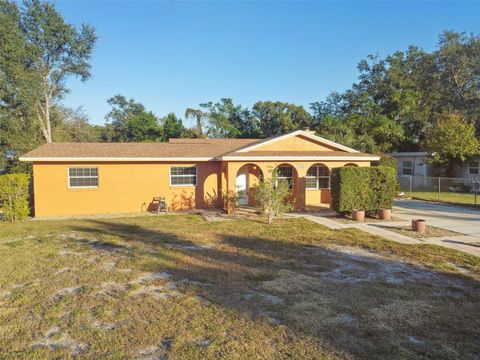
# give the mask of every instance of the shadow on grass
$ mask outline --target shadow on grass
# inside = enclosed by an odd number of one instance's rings
[[[432,271],[421,267],[379,257],[365,250],[357,251],[326,248],[321,240],[295,242],[290,240],[293,234],[283,233],[277,238],[266,236],[239,236],[224,230],[216,230],[215,225],[206,228],[203,223],[189,225],[197,228],[198,232],[211,232],[212,246],[191,239],[191,234],[181,235],[181,230],[167,231],[142,225],[102,220],[89,220],[84,227],[77,224],[71,229],[96,236],[94,241],[78,240],[96,249],[113,253],[120,252],[135,259],[144,257],[146,245],[153,259],[158,258],[159,262],[149,262],[142,271],[170,271],[176,281],[187,279],[205,284],[188,289],[219,306],[236,312],[250,319],[264,318],[284,325],[293,331],[312,336],[322,344],[326,342],[334,349],[362,358],[411,358],[422,356],[429,358],[443,358],[452,350],[460,358],[471,358],[479,353],[480,321],[476,315],[480,312],[480,293],[478,281],[464,277]],[[126,244],[116,244],[109,237],[121,238]],[[354,236],[347,232],[336,232],[337,236]]]

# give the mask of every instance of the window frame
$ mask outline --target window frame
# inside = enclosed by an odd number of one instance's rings
[[[330,170],[327,166],[323,165],[313,165],[307,170],[306,179],[315,179],[316,185],[316,187],[307,187],[307,180],[305,186],[306,190],[327,190],[331,188],[331,174]],[[328,187],[320,187],[320,179],[327,179],[328,181]],[[329,175],[324,175],[320,176],[320,168],[324,168],[327,169]],[[308,175],[308,171],[312,168],[315,168],[316,175],[315,176],[311,175]]]
[[[67,167],[67,181],[68,189],[98,189],[100,184],[99,180],[100,176],[99,167],[85,166],[78,166],[74,167]],[[97,180],[97,185],[95,186],[90,185],[88,186],[72,186],[70,180],[73,178],[96,178]],[[70,173],[70,169],[96,169],[97,175],[95,176],[71,176]]]
[[[198,182],[198,169],[196,165],[192,165],[194,166],[170,166],[169,169],[169,186],[172,187],[196,187]],[[195,183],[193,184],[172,184],[172,176],[177,177],[189,177],[194,176],[195,178]],[[172,169],[174,168],[194,168],[195,170],[195,175],[172,175]]]
[[[411,160],[402,160],[402,176],[413,176],[414,162]],[[404,165],[406,161],[410,163],[410,166],[406,168]],[[405,174],[405,169],[409,169],[410,170],[410,174]]]
[[[294,190],[295,186],[294,180],[295,174],[295,169],[290,165],[281,165],[276,167],[277,175],[277,186],[279,180],[283,179],[287,180],[287,181],[289,185],[289,191],[290,191]],[[290,168],[292,173],[291,178],[289,177],[278,176],[280,175],[279,169],[281,168]],[[288,181],[288,179],[291,179],[291,181]]]
[[[469,164],[469,175],[480,175],[480,161],[470,161]],[[476,170],[476,173],[472,173],[471,170],[474,169]],[[477,164],[475,165],[477,166],[472,166],[473,163]]]

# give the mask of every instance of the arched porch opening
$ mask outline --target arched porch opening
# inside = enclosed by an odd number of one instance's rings
[[[329,207],[331,202],[330,181],[330,175],[331,175],[329,167],[322,163],[316,163],[309,167],[306,173],[305,196],[305,202],[306,206],[321,207]]]
[[[276,166],[273,171],[277,176],[277,181],[284,181],[288,183],[289,190],[291,191],[291,199],[294,205],[295,209],[303,209],[303,195],[301,199],[299,195],[304,193],[304,191],[300,189],[301,187],[299,183],[298,173],[296,168],[294,166],[287,163],[283,163]]]
[[[289,188],[291,191],[295,191],[298,187],[298,175],[296,169],[291,165],[287,163],[282,163],[284,164],[277,165],[274,170],[274,174],[275,172],[277,176],[277,181],[284,181],[288,183]]]
[[[259,166],[250,162],[249,164],[245,164],[238,169],[236,176],[236,191],[238,198],[237,205],[242,206],[255,206],[255,188],[260,181],[263,181],[263,173]]]
[[[358,167],[358,164],[352,163],[348,163],[343,166],[345,167]]]

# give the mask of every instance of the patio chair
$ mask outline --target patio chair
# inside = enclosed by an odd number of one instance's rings
[[[157,197],[154,197],[152,202],[155,206],[156,204],[157,213],[163,212],[168,213],[166,198],[165,196],[161,196]]]

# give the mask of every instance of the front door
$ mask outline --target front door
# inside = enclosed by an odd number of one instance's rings
[[[238,205],[248,205],[248,198],[247,185],[248,187],[247,173],[246,169],[242,169],[237,173],[236,182],[236,186],[238,198]]]

